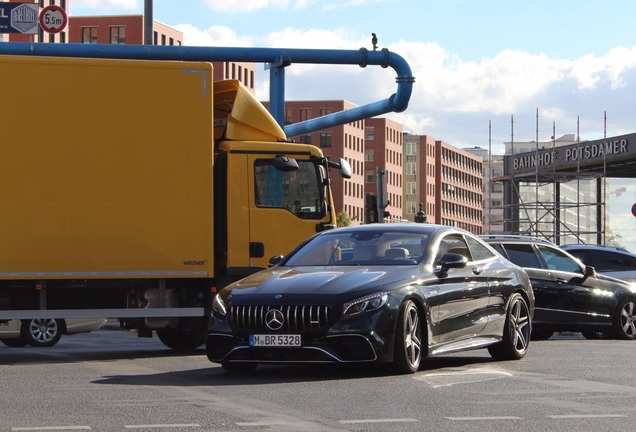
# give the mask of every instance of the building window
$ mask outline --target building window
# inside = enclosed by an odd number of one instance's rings
[[[307,134],[300,136],[300,143],[305,144],[311,144],[311,135]]]
[[[87,44],[98,44],[97,40],[98,28],[96,27],[82,27],[82,43]]]
[[[331,108],[320,108],[320,116],[323,116],[331,114],[332,111]]]
[[[405,144],[406,148],[406,155],[409,156],[416,155],[417,153],[417,146],[415,142],[409,142]]]
[[[370,161],[368,162],[374,161],[374,149],[372,148],[369,148],[365,149],[365,161]]]
[[[320,135],[320,147],[325,148],[327,148],[331,147],[332,141],[332,139],[331,132],[321,132]]]
[[[311,109],[300,109],[300,120],[301,122],[304,121],[311,119]]]
[[[366,126],[365,129],[365,139],[368,140],[374,140],[375,135],[374,132],[374,126]]]
[[[407,162],[406,167],[406,175],[416,175],[416,163],[414,162]]]
[[[366,170],[365,173],[365,183],[373,183],[375,180],[375,175],[374,171],[370,170]]]
[[[406,194],[409,195],[415,195],[416,193],[416,182],[407,182],[406,185]]]
[[[166,36],[167,35],[163,34],[161,36],[161,45],[166,45]]]
[[[293,124],[292,123],[292,110],[290,109],[285,109],[285,117],[284,121],[285,125]]]
[[[126,27],[124,26],[112,26],[114,27],[110,27],[110,43],[113,44],[125,44],[126,42]]]
[[[406,202],[406,213],[409,214],[416,214],[416,209],[417,207],[416,202]],[[418,209],[417,211],[419,211]]]
[[[154,45],[158,45],[158,33],[159,32],[155,31],[153,33],[153,43]]]

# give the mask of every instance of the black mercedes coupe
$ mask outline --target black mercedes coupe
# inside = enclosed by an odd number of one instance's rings
[[[227,372],[247,372],[264,363],[345,363],[364,362],[389,364],[393,373],[413,373],[419,369],[424,357],[472,349],[487,348],[492,357],[499,360],[521,359],[527,353],[530,338],[534,299],[530,281],[524,270],[503,258],[479,238],[464,230],[446,226],[422,224],[373,224],[342,228],[322,232],[310,238],[286,256],[272,258],[272,266],[226,287],[215,296],[213,307],[213,323],[206,341],[206,352],[210,361],[220,363]]]

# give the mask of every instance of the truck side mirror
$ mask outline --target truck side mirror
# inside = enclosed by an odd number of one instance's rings
[[[352,170],[350,164],[344,158],[340,158],[338,163],[333,162],[328,160],[327,163],[329,168],[334,168],[338,169],[341,176],[342,177],[346,179],[350,179],[352,175]]]

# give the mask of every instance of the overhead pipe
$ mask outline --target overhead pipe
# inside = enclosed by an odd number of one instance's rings
[[[0,54],[46,56],[156,60],[199,61],[251,62],[267,64],[270,68],[270,111],[279,124],[284,127],[287,136],[296,136],[392,112],[403,112],[407,107],[411,96],[414,79],[409,65],[402,57],[385,49],[378,51],[370,51],[364,48],[353,50],[264,48],[177,46],[137,45],[81,44],[67,44],[7,42],[0,44]],[[309,64],[349,64],[364,67],[371,65],[378,65],[384,68],[391,67],[397,72],[397,91],[386,99],[349,110],[339,112],[285,126],[284,121],[284,68],[294,63]]]

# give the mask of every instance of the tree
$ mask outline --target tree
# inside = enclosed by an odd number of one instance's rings
[[[351,219],[347,213],[343,210],[337,214],[337,227],[345,227],[350,225],[351,223]]]
[[[606,235],[605,244],[608,246],[618,247],[621,248],[625,248],[621,242],[622,238],[622,235],[618,233],[614,234],[609,229]]]

